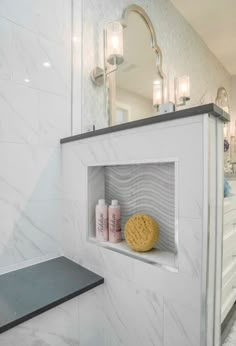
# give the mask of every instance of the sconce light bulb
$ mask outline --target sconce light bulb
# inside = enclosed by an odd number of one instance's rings
[[[160,80],[155,80],[153,83],[153,105],[154,107],[158,107],[162,102],[162,85]]]
[[[186,96],[187,92],[187,85],[184,81],[181,86],[181,91],[183,96]]]
[[[106,45],[106,59],[109,64],[114,65],[118,65],[122,64],[124,60],[123,55],[123,27],[121,23],[119,22],[113,22],[108,24],[106,30],[105,29]]]
[[[112,39],[112,45],[115,51],[117,51],[119,47],[119,37],[118,39],[117,35],[113,35],[111,41]]]
[[[176,105],[183,105],[188,101],[190,100],[190,81],[189,76],[185,76],[187,75],[175,79],[175,87],[176,101]]]

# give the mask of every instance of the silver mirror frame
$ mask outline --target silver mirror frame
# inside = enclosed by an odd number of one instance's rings
[[[157,43],[157,39],[155,30],[151,20],[148,15],[143,8],[135,4],[132,4],[125,8],[123,12],[120,20],[119,20],[122,25],[124,29],[128,26],[128,19],[131,12],[137,13],[141,17],[145,24],[148,29],[150,36],[151,47],[155,53],[157,57],[156,64],[157,73],[160,77],[162,81],[162,104],[165,104],[168,100],[168,96],[167,79],[165,74],[163,70],[163,58],[161,49]],[[104,53],[104,66],[103,68],[96,66],[92,71],[90,75],[92,81],[95,86],[100,86],[105,85],[106,103],[106,109],[108,116],[108,125],[111,126],[111,115],[110,111],[111,107],[110,101],[111,97],[111,92],[110,88],[109,75],[112,75],[112,72],[116,71],[117,67],[114,70],[108,71],[106,64],[105,57]]]
[[[157,62],[157,71],[160,76],[162,80],[162,103],[165,103],[166,93],[166,77],[163,70],[162,61],[163,61],[162,52],[160,48],[157,43],[157,39],[155,30],[151,20],[148,15],[143,8],[135,4],[131,4],[123,11],[121,19],[121,23],[125,29],[128,25],[128,18],[130,13],[134,12],[140,15],[147,27],[150,33],[151,42],[151,46],[153,50],[154,50],[156,54],[158,59]]]
[[[226,95],[227,100],[227,103],[228,113],[230,113],[229,99],[227,91],[224,87],[219,87],[217,91],[217,94],[215,102],[217,106],[218,105],[220,108],[221,106],[221,104],[223,93],[225,97]]]

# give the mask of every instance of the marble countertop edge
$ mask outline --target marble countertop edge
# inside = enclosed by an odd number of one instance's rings
[[[203,114],[209,114],[214,116],[222,121],[226,123],[230,121],[230,115],[213,103],[197,106],[191,108],[187,108],[173,112],[156,115],[150,117],[128,122],[121,124],[99,129],[96,130],[67,137],[60,140],[60,144],[65,144],[70,142],[77,141],[84,139],[116,132],[130,129],[149,125],[158,123],[186,118]]]

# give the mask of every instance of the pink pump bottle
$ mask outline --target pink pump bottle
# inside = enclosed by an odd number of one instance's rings
[[[113,243],[117,243],[121,242],[121,214],[120,205],[119,205],[117,200],[112,200],[111,205],[110,205],[108,210],[109,226],[109,241]]]

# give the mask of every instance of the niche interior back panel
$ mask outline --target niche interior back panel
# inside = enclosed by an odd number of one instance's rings
[[[90,167],[89,172],[89,212],[90,226],[93,229],[90,235],[94,236],[95,224],[95,207],[98,198],[105,198],[109,205],[112,199],[117,199],[121,206],[122,220],[122,232],[127,221],[131,216],[137,213],[144,213],[149,215],[155,219],[160,225],[160,241],[156,248],[166,251],[176,252],[175,237],[175,162],[169,162],[167,163],[158,163],[119,165],[100,167]]]

